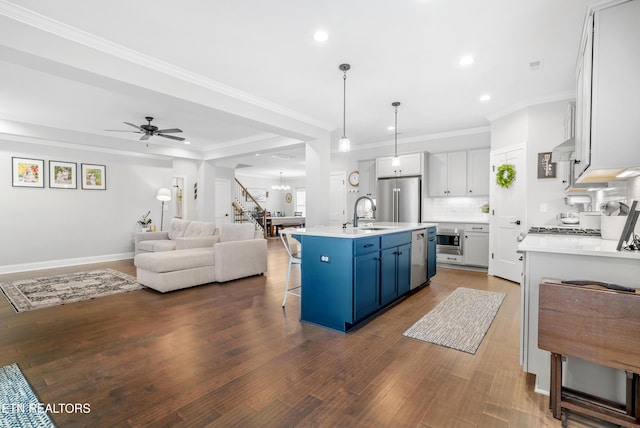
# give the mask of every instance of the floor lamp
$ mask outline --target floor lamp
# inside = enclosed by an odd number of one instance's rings
[[[171,200],[171,192],[169,189],[165,188],[160,188],[157,194],[157,199],[161,201],[162,202],[161,217],[161,232],[163,229],[163,222],[164,206],[165,202],[167,202]]]

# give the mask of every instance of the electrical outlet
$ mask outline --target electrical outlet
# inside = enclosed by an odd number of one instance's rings
[[[548,210],[548,205],[545,203],[541,203],[540,206],[540,212],[542,213],[546,213]]]

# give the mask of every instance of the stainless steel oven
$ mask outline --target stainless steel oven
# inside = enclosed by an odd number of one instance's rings
[[[436,238],[436,245],[437,253],[444,254],[463,255],[463,241],[461,238],[462,230],[458,229],[438,228]]]

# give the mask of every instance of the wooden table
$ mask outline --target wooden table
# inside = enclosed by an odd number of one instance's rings
[[[267,223],[269,226],[271,236],[276,236],[280,228],[287,227],[304,227],[305,223],[305,217],[297,216],[283,216],[277,217],[269,216],[271,217],[266,217]],[[275,228],[275,234],[273,233]]]
[[[539,304],[538,347],[551,352],[551,376],[550,405],[554,418],[561,419],[563,408],[628,427],[640,427],[640,383],[637,376],[640,371],[640,294],[614,291],[562,284],[558,280],[544,279],[540,285]],[[562,386],[562,356],[569,356],[625,371],[627,376],[626,403],[620,404]]]

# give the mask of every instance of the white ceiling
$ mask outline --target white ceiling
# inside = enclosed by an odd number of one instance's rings
[[[285,152],[296,157],[284,165],[292,170],[304,170],[303,142],[325,131],[341,135],[343,83],[339,63],[352,64],[347,76],[347,133],[354,149],[392,142],[393,101],[401,101],[398,115],[399,141],[442,133],[489,126],[489,119],[537,102],[570,98],[574,93],[574,70],[582,24],[590,0],[365,0],[189,1],[113,0],[108,2],[19,0],[0,2],[0,136],[32,140],[46,134],[55,141],[127,151],[224,161],[225,165],[255,165],[254,171],[277,177],[284,166],[268,154]],[[134,133],[108,132],[104,129],[127,129],[124,121],[143,125],[145,115],[155,116],[154,124],[161,128],[181,127],[191,146],[158,137],[149,140],[149,147]],[[322,28],[330,35],[326,43],[314,42],[312,34]],[[474,55],[475,63],[463,68],[457,63],[462,55]],[[532,61],[543,61],[538,71],[529,70]],[[484,104],[477,99],[486,92],[493,98]]]

